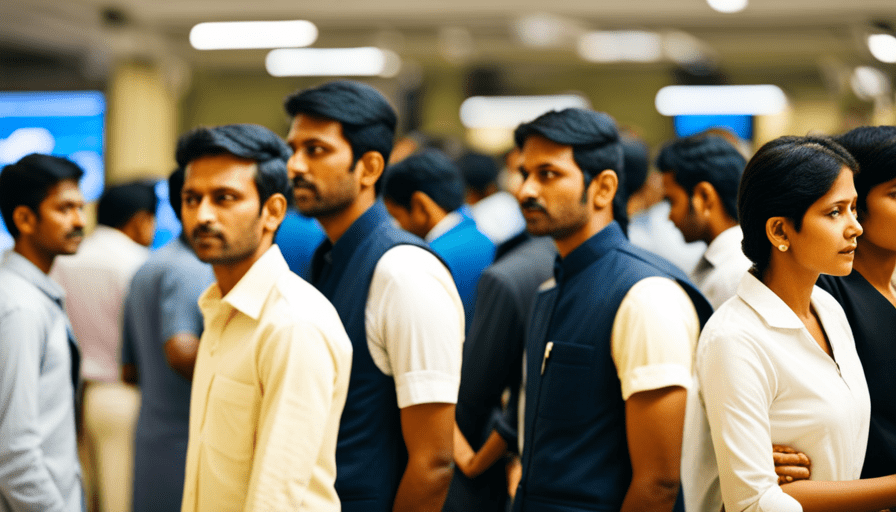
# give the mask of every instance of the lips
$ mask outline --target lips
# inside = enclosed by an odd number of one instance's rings
[[[857,247],[857,245],[852,245],[847,248],[839,252],[842,254],[853,254]]]

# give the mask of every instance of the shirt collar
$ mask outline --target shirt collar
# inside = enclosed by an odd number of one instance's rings
[[[739,225],[728,228],[718,235],[708,246],[703,256],[708,262],[717,267],[729,259],[731,252],[735,247],[740,250],[743,234]]]
[[[769,326],[774,328],[797,329],[804,327],[803,323],[784,301],[751,273],[747,272],[742,278],[737,289],[737,295],[753,309]]]
[[[425,236],[425,241],[429,243],[446,233],[465,220],[464,216],[456,210],[449,213],[432,228]]]
[[[568,279],[586,268],[609,252],[625,242],[626,238],[620,226],[616,221],[612,221],[600,231],[584,242],[572,251],[564,258],[558,257],[555,266],[555,277],[558,282]]]
[[[65,293],[62,287],[54,281],[37,267],[29,260],[12,249],[6,252],[3,264],[7,269],[17,274],[33,285],[37,287],[51,299],[55,302],[62,304],[65,298]]]
[[[227,303],[235,309],[256,320],[260,317],[261,311],[271,290],[284,272],[290,270],[278,246],[274,244],[257,260],[230,291],[222,298],[220,289],[217,283],[210,286],[202,295],[199,300],[200,306],[203,310],[214,308],[220,303]]]

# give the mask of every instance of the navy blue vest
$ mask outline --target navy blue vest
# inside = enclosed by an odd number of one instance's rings
[[[632,478],[625,428],[625,407],[610,344],[613,321],[622,299],[633,285],[646,277],[659,276],[673,278],[684,288],[695,306],[702,327],[712,312],[711,306],[680,270],[661,258],[630,244],[617,223],[613,222],[558,262],[555,269],[556,286],[537,295],[527,339],[525,434],[522,480],[516,495],[514,511],[541,512],[619,511]],[[554,342],[548,359],[544,358],[548,340]]]
[[[422,240],[395,227],[383,204],[377,200],[333,245],[327,239],[317,250],[312,261],[312,283],[331,301],[338,313],[353,345],[353,362],[347,399],[341,420],[336,453],[337,475],[335,487],[342,503],[342,512],[391,512],[398,485],[407,463],[407,453],[401,432],[400,417],[393,377],[382,373],[373,360],[368,349],[365,325],[365,309],[370,285],[376,265],[385,252],[397,245],[408,244],[427,248]]]

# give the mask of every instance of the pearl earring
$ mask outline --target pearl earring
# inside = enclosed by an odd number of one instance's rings
[[[783,252],[787,251],[788,247],[787,245],[783,244],[782,244],[778,246],[778,249],[782,252]]]

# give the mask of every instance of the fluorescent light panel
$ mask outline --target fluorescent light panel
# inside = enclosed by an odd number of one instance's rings
[[[516,96],[470,97],[463,102],[460,109],[460,118],[463,125],[468,128],[515,128],[521,123],[530,121],[542,114],[552,110],[559,110],[567,108],[589,108],[588,100],[578,95],[570,94],[568,95],[536,96]]]
[[[270,75],[277,77],[299,76],[396,76],[401,64],[400,58],[393,52],[374,47],[361,47],[357,48],[321,48],[277,49],[269,52],[266,58],[266,68]]]
[[[890,34],[870,34],[867,39],[867,43],[870,51],[875,58],[882,62],[889,63],[896,63],[896,37]]]
[[[719,12],[726,13],[732,13],[744,10],[747,6],[749,0],[707,0],[708,5],[713,9]]]
[[[657,93],[655,104],[659,113],[666,116],[685,115],[708,115],[712,114],[731,115],[764,115],[780,113],[787,105],[786,94],[776,85],[742,85],[740,86],[666,86]]]
[[[634,62],[654,62],[660,60],[662,56],[662,39],[659,34],[643,31],[595,31],[583,35],[578,42],[578,53],[584,59],[591,62],[617,62],[621,61]]]
[[[200,50],[290,48],[308,46],[316,41],[318,34],[318,28],[308,20],[292,20],[290,21],[253,21],[231,22],[209,22],[197,24],[191,29],[189,38],[192,46]]]

